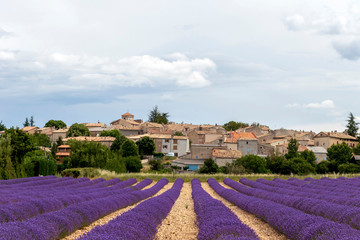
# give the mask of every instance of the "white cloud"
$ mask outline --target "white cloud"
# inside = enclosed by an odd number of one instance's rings
[[[0,60],[11,60],[15,59],[15,54],[13,52],[5,51],[1,51],[0,49]]]
[[[325,100],[319,103],[311,103],[303,105],[304,108],[335,108],[334,102],[331,100]]]
[[[58,53],[54,53],[49,57],[54,61],[65,65],[72,66],[77,65],[81,65],[85,67],[93,67],[101,65],[107,63],[109,60],[107,58],[103,58],[94,56],[83,55],[67,54]]]
[[[309,104],[301,104],[303,105],[296,103],[288,104],[284,107],[291,108],[304,108],[317,109],[322,108],[327,109],[331,109],[335,108],[335,105],[333,101],[331,100],[325,100],[321,102],[307,103]]]
[[[206,86],[210,84],[210,80],[206,79],[208,73],[214,71],[216,67],[215,63],[211,60],[207,58],[201,59],[189,59],[184,55],[177,54],[177,60],[169,61],[157,57],[146,55],[120,59],[119,62],[118,72],[125,76],[136,79],[142,79],[145,81],[150,81],[154,84],[158,83],[161,84],[167,84],[173,81],[179,86],[192,87],[197,88]],[[109,69],[114,70],[117,69],[113,64]]]
[[[298,30],[302,30],[305,26],[305,20],[303,16],[299,14],[297,14],[295,15],[286,17],[284,21],[284,23],[289,30],[298,31]]]

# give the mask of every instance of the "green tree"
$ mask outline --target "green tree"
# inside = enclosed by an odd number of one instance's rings
[[[274,156],[268,157],[266,159],[266,165],[269,170],[273,173],[280,174],[288,174],[287,171],[284,170],[284,163],[286,160],[284,156],[278,156],[272,155]]]
[[[49,120],[45,125],[44,127],[56,127],[54,128],[58,130],[59,129],[65,128],[68,126],[61,120]]]
[[[32,136],[32,139],[35,145],[36,146],[51,147],[51,143],[50,139],[47,135],[38,133],[34,133]]]
[[[151,160],[148,162],[150,166],[150,169],[156,171],[158,171],[162,169],[163,168],[161,162],[161,160],[156,159],[152,159],[154,160]]]
[[[140,172],[142,165],[139,157],[135,156],[129,156],[124,158],[125,160],[126,168],[128,172]]]
[[[43,151],[41,150],[36,150],[31,152],[30,152],[25,155],[24,162],[26,174],[29,177],[41,175],[43,176],[48,175],[55,175],[57,168],[56,164],[56,160],[50,155],[45,155]]]
[[[105,167],[107,170],[114,171],[117,173],[122,173],[126,172],[127,169],[126,168],[125,159],[118,153],[113,153],[113,157],[111,157],[107,160],[106,167]]]
[[[255,155],[247,155],[243,157],[236,160],[235,163],[237,165],[241,165],[247,170],[252,173],[268,173],[270,172],[266,165],[266,161],[265,159]]]
[[[343,142],[344,143],[333,145],[327,149],[327,154],[329,162],[330,161],[335,161],[337,165],[343,164],[345,163],[349,163],[349,162],[353,156],[352,151],[352,150],[347,144]]]
[[[138,150],[136,144],[132,141],[127,139],[122,145],[121,148],[122,155],[123,157],[136,156],[137,158],[138,154]]]
[[[146,136],[136,142],[136,144],[138,147],[139,153],[141,156],[146,155],[153,155],[154,152],[156,147],[154,141],[150,137]]]
[[[24,123],[23,122],[23,127],[27,127],[30,126],[29,120],[26,116],[26,119]]]
[[[229,122],[224,124],[223,126],[225,130],[230,131],[232,130],[236,130],[240,128],[248,127],[249,125],[250,124],[240,122],[230,121]]]
[[[7,136],[1,137],[0,138],[0,179],[6,180],[16,178],[16,172],[13,166],[13,164],[11,160],[12,155],[11,138],[8,134]]]
[[[346,132],[350,135],[354,137],[358,136],[357,135],[358,129],[359,129],[358,126],[359,123],[355,122],[355,118],[351,112],[350,112],[348,120],[348,123],[346,127],[347,127]]]
[[[84,125],[83,124],[73,123],[75,124],[71,125],[67,133],[66,137],[70,137],[85,136],[90,136],[90,132],[88,128]]]
[[[199,169],[199,173],[210,173],[208,174],[217,173],[219,169],[219,167],[218,166],[213,159],[210,158],[204,161],[204,165]]]
[[[82,141],[70,140],[67,142],[71,148],[71,153],[66,165],[71,168],[82,167],[86,167],[105,168],[107,162],[113,155],[109,149],[105,146],[99,143],[95,142],[87,141]]]
[[[358,144],[357,145],[354,149],[353,147],[353,153],[356,155],[360,155],[360,143]]]
[[[115,129],[111,130],[103,130],[100,134],[100,136],[105,137],[103,136],[108,136],[115,137],[115,140],[110,147],[111,151],[116,151],[116,152],[120,151],[121,147],[121,146],[127,139],[118,129]]]
[[[185,136],[182,132],[176,131],[174,134],[174,136]]]
[[[298,151],[299,144],[298,143],[296,139],[292,138],[291,138],[288,144],[288,152],[289,153],[285,154],[285,158],[288,159],[294,158],[299,156]]]
[[[150,112],[148,116],[149,117],[148,121],[162,124],[166,124],[168,123],[169,113],[161,113],[158,108],[158,106],[155,106]]]
[[[300,152],[300,157],[307,161],[309,163],[313,166],[315,167],[316,163],[316,158],[315,154],[312,151],[307,150],[303,151],[301,154]]]
[[[2,121],[0,121],[0,131],[5,131],[6,129],[6,127]]]
[[[299,157],[294,157],[296,158],[292,158],[285,161],[284,162],[283,170],[285,174],[289,174],[291,173],[300,175],[304,175],[312,173],[315,173],[315,167],[313,166],[304,159]]]

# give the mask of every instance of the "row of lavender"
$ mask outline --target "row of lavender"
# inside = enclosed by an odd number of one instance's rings
[[[69,190],[58,185],[54,182],[50,183],[59,191],[53,190],[55,195],[41,198],[40,200],[35,198],[29,203],[19,200],[14,203],[7,203],[0,212],[0,216],[6,216],[7,220],[0,225],[0,239],[57,239],[66,236],[77,229],[88,225],[92,222],[114,211],[125,207],[147,198],[155,194],[168,183],[168,179],[162,179],[153,186],[145,190],[139,190],[153,182],[149,178],[132,187],[130,186],[136,182],[135,178],[126,181],[110,180],[110,185],[98,180],[90,187],[81,185],[82,181],[75,183],[71,180],[67,180],[68,183],[78,185],[78,187],[71,187],[73,192],[79,193],[76,199],[68,200],[75,195],[71,194]],[[22,189],[27,192],[23,186],[30,186],[32,181],[20,182],[21,188],[16,188],[14,183],[14,189]],[[36,179],[33,181],[49,181],[45,179],[40,180]],[[100,188],[92,188],[97,185]],[[32,206],[37,210],[31,210]],[[66,194],[62,198],[61,194]],[[9,186],[13,184],[5,184]],[[32,195],[37,197],[37,194]]]
[[[261,179],[254,181],[243,179],[239,180],[242,184],[226,178],[223,182],[234,189],[224,188],[212,178],[207,181],[215,191],[223,197],[244,210],[254,214],[267,222],[276,229],[284,233],[289,239],[360,239],[360,216],[359,201],[360,179],[347,179],[344,178],[336,180],[324,179],[320,180],[308,179],[304,181],[296,179],[286,180],[276,179],[272,181]],[[338,195],[340,191],[341,196]]]
[[[181,179],[177,179],[171,189],[156,197],[151,198],[143,202],[136,207],[114,219],[105,225],[96,227],[80,239],[84,240],[107,239],[120,239],[124,240],[139,239],[154,239],[158,227],[162,221],[168,214],[179,195],[184,181]]]
[[[60,189],[46,192],[38,191],[34,188],[30,188],[25,191],[27,195],[18,189],[14,189],[14,195],[1,195],[3,204],[0,207],[0,223],[26,220],[32,217],[49,212],[56,211],[72,205],[116,194],[121,194],[128,193],[137,189],[140,189],[151,183],[150,179],[143,182],[136,188],[130,188],[122,189],[136,183],[136,179],[131,179],[123,181],[113,179],[113,180],[102,182],[97,179],[89,182],[93,185],[84,185],[83,183],[73,184],[79,186],[76,188],[72,187],[70,193],[68,189],[64,190]],[[28,193],[29,191],[33,194]]]

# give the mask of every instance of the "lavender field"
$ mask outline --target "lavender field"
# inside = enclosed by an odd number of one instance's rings
[[[278,179],[271,181],[263,179],[252,181],[245,178],[236,181],[229,179],[220,182],[210,178],[206,183],[194,178],[191,183],[185,183],[181,178],[172,183],[164,178],[154,183],[150,178],[139,182],[135,179],[122,180],[118,179],[107,180],[100,178],[92,180],[85,178],[58,178],[54,176],[47,176],[0,181],[0,239],[144,239],[305,239],[360,239],[360,178],[343,178],[333,179],[325,178],[318,180],[307,178],[303,180],[293,179],[286,180]]]

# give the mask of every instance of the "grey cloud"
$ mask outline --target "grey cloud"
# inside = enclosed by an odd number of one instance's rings
[[[13,34],[13,33],[3,30],[5,29],[0,28],[0,38],[3,37],[12,36]]]
[[[333,42],[332,47],[344,58],[354,61],[358,60],[360,56],[360,40],[358,39],[359,40],[355,40],[348,42]]]

